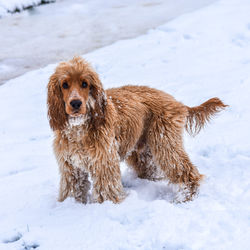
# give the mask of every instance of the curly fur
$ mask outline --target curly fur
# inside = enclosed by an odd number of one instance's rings
[[[61,176],[59,196],[59,202],[72,195],[78,201],[86,203],[91,196],[91,201],[102,202],[109,199],[115,203],[121,202],[126,196],[121,182],[120,161],[125,160],[135,171],[140,178],[156,180],[160,177],[180,186],[185,194],[183,201],[191,200],[198,191],[202,176],[191,162],[183,147],[182,135],[185,127],[190,133],[198,133],[213,114],[226,107],[218,98],[214,98],[197,107],[190,108],[177,101],[170,95],[158,90],[143,86],[125,86],[104,91],[100,80],[97,74],[86,61],[77,56],[68,62],[60,63],[51,77],[48,86],[48,115],[51,128],[55,131],[54,150],[59,165]],[[66,112],[67,98],[66,91],[78,91],[84,102],[86,113],[81,114],[78,118],[73,118]],[[88,88],[81,96],[78,84],[84,78],[89,84]],[[70,90],[62,90],[61,83],[66,78],[74,83]]]

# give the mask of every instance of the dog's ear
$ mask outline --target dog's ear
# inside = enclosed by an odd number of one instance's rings
[[[60,87],[59,80],[56,73],[54,73],[50,78],[50,80],[48,84],[48,94],[47,98],[48,112],[48,116],[50,125],[53,130],[62,130],[64,127],[67,121],[67,115],[65,109],[65,105],[63,99],[62,93]]]
[[[91,79],[90,94],[93,98],[95,101],[94,108],[91,108],[91,115],[92,123],[95,128],[97,128],[101,125],[104,124],[105,120],[106,111],[107,99],[104,89],[103,89],[101,81],[100,81],[98,76],[96,73],[92,73],[94,74],[91,74]]]

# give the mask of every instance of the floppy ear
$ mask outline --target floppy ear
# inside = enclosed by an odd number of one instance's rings
[[[91,77],[92,83],[90,89],[90,95],[94,98],[95,102],[94,108],[91,109],[91,118],[93,126],[96,128],[103,124],[104,124],[105,120],[106,109],[107,101],[106,95],[101,83],[97,75],[97,74],[94,73]]]
[[[60,87],[58,78],[55,72],[50,78],[50,80],[48,84],[48,95],[47,99],[48,111],[48,116],[50,125],[53,131],[54,130],[62,130],[64,127],[67,121],[67,115],[65,109],[65,105],[63,99],[62,93]]]

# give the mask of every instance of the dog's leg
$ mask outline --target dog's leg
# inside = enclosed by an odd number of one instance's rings
[[[71,183],[73,178],[72,171],[73,173],[73,168],[66,162],[61,163],[60,161],[60,175],[61,173],[59,188],[59,192],[58,201],[61,202],[63,201],[70,195],[71,191]]]
[[[117,153],[111,149],[109,153],[100,152],[98,159],[90,164],[89,171],[91,175],[93,182],[93,201],[101,203],[105,201],[105,200],[109,200],[115,203],[121,202],[125,197],[125,193],[122,186],[120,168],[119,163],[119,159]]]
[[[88,192],[90,189],[90,182],[88,179],[88,173],[84,170],[79,168],[75,168],[73,172],[72,187],[73,195],[75,199],[79,202],[84,203],[86,204],[88,200]]]
[[[152,122],[148,136],[148,143],[154,159],[156,164],[160,166],[162,170],[171,183],[178,184],[182,187],[184,197],[182,201],[192,200],[193,196],[197,193],[200,183],[202,176],[198,171],[196,167],[192,164],[188,156],[183,148],[182,135],[184,123],[179,121],[175,124],[174,122],[169,123],[168,121],[159,118]]]
[[[126,162],[129,166],[133,168],[139,178],[144,179],[152,180],[154,181],[158,180],[163,179],[162,173],[160,173],[159,168],[159,167],[155,165],[152,154],[148,147],[146,147],[142,150],[133,151],[126,159]]]
[[[69,162],[64,162],[60,167],[61,176],[58,201],[62,202],[63,201],[69,196],[73,196],[76,200],[82,203],[87,203],[88,196],[88,192],[90,188],[90,183],[88,179],[88,174],[83,170],[79,168],[75,168],[68,163]]]
[[[115,203],[118,203],[122,201],[125,197],[125,195],[121,181],[121,177],[120,172],[119,165],[115,164],[111,164],[107,163],[107,164],[101,166],[96,169],[96,173],[92,175],[93,177],[93,201],[101,203],[105,201],[105,200],[109,200]]]

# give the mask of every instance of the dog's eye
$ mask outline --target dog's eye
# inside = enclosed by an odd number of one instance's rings
[[[64,89],[68,89],[69,87],[68,83],[66,82],[65,81],[62,85],[62,86]]]
[[[82,88],[87,88],[88,84],[87,82],[83,81],[82,84]]]

